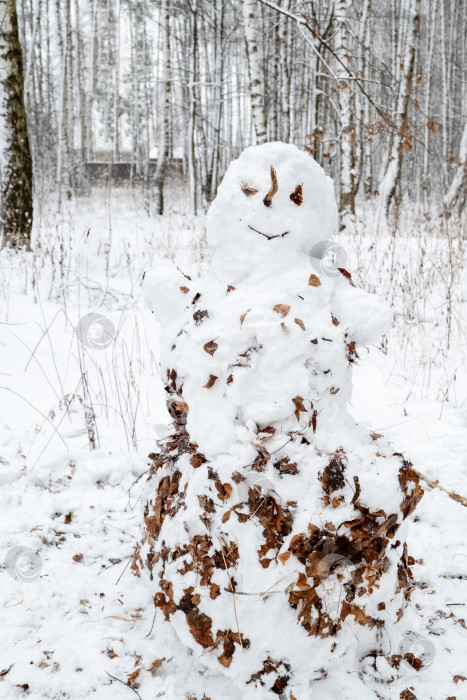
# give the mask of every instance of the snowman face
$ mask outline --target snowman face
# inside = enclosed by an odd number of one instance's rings
[[[207,223],[208,240],[214,247],[224,249],[226,253],[234,253],[240,249],[253,255],[255,251],[271,253],[271,246],[279,254],[293,249],[309,254],[316,243],[331,238],[335,230],[337,222],[337,211],[332,182],[312,157],[293,146],[277,142],[246,149],[239,158],[230,165],[208,214]]]

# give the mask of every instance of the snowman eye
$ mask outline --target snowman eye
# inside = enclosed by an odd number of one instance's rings
[[[296,205],[300,206],[303,203],[302,185],[297,185],[296,189],[294,191],[290,196],[290,198]]]
[[[245,183],[241,184],[241,189],[245,196],[249,197],[256,194],[259,191],[249,186]]]

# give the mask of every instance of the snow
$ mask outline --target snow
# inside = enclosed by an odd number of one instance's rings
[[[158,374],[159,326],[142,306],[141,277],[161,259],[175,259],[190,293],[203,286],[207,259],[202,222],[171,216],[152,222],[133,198],[109,201],[79,202],[58,220],[51,216],[41,221],[43,257],[25,261],[2,251],[0,261],[0,473],[2,488],[0,519],[2,562],[16,546],[30,547],[43,561],[38,577],[28,583],[11,577],[11,560],[2,570],[1,665],[0,698],[136,698],[129,681],[143,700],[158,696],[178,700],[193,696],[220,700],[246,697],[236,680],[219,677],[219,663],[201,678],[196,671],[207,655],[192,654],[159,612],[154,621],[154,582],[131,574],[129,562],[141,534],[141,508],[145,493],[146,454],[155,450],[154,437],[164,438],[169,420],[162,383]],[[394,298],[395,326],[389,334],[386,355],[377,347],[359,348],[360,358],[353,371],[352,414],[360,425],[368,425],[408,456],[420,471],[458,493],[466,494],[467,415],[464,342],[467,314],[457,280],[453,289],[453,330],[449,352],[440,344],[446,328],[444,278],[431,272],[446,263],[444,240],[407,238],[391,257],[391,241],[381,236],[376,241],[369,235],[338,239],[349,254],[348,267],[356,284],[361,277],[371,290],[388,297],[390,274],[399,281]],[[418,700],[441,700],[466,697],[466,681],[454,678],[466,675],[465,591],[467,576],[466,538],[467,510],[440,491],[427,488],[407,528],[409,554],[418,562],[411,567],[418,583],[404,616],[390,636],[391,650],[405,650],[416,634],[431,663],[417,672],[402,661],[399,678],[377,692],[391,700],[410,687]],[[361,627],[348,639],[337,664],[328,667],[328,677],[314,684],[312,694],[295,696],[322,700],[376,698],[370,682],[357,675],[368,647]],[[76,335],[79,318],[96,311],[111,319],[118,333],[114,344],[102,350],[83,347]],[[81,381],[84,361],[98,430],[98,447],[90,452]],[[416,270],[417,283],[430,292],[422,296],[403,280],[408,269]],[[292,308],[282,319],[298,338],[303,331],[289,319],[296,315]],[[413,319],[408,315],[412,291],[417,298]],[[247,293],[241,300],[243,312],[252,307]],[[220,613],[232,625],[232,606]],[[308,260],[307,277],[320,274]],[[245,604],[248,616],[257,614],[257,607]],[[157,669],[150,670],[156,659],[165,659]],[[298,637],[298,627],[284,643]],[[267,302],[267,290],[258,302]]]

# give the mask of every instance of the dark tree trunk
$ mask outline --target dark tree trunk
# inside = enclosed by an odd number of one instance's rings
[[[0,28],[0,63],[1,71],[0,94],[0,133],[3,132],[0,146],[1,156],[0,166],[1,170],[1,215],[2,245],[17,247],[25,246],[30,249],[33,214],[33,181],[32,164],[24,99],[24,82],[21,44],[19,39],[17,14],[15,0],[0,0],[0,14],[2,21]]]

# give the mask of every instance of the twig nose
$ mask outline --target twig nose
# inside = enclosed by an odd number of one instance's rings
[[[277,178],[276,172],[272,164],[270,168],[271,182],[271,187],[266,195],[263,200],[264,205],[267,207],[271,207],[272,200],[278,189]]]

